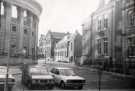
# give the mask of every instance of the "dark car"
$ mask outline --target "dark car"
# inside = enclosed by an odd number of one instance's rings
[[[22,76],[22,83],[25,85],[30,89],[34,89],[38,87],[39,89],[39,87],[44,88],[52,89],[54,86],[54,80],[52,76],[51,76],[49,72],[45,67],[34,65],[35,66],[30,66],[26,65],[25,67],[25,64],[23,68],[22,71],[23,69]]]
[[[4,91],[5,82],[6,78],[7,67],[5,66],[0,66],[0,91]],[[8,91],[11,91],[15,83],[15,79],[12,74],[8,73],[8,80],[7,81],[8,85],[7,83],[8,89],[7,87]]]
[[[55,83],[59,85],[59,86],[63,88],[70,87],[80,89],[82,89],[84,84],[85,84],[85,79],[82,77],[76,75],[72,69],[73,68],[59,67],[54,67],[56,68],[52,68],[51,72],[53,77],[54,77]]]

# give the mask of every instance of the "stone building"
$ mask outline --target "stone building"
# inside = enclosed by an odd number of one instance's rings
[[[70,62],[69,59],[69,44],[70,38],[70,34],[67,35],[57,43],[56,44],[54,50],[54,59],[55,61],[59,61]]]
[[[38,52],[38,57],[40,58],[44,58],[45,56],[45,40],[44,42],[45,38],[45,35],[41,34],[39,41]]]
[[[93,12],[89,18],[89,21],[84,23],[82,26],[83,30],[83,51],[82,55],[83,61],[87,61],[91,64],[101,64],[103,65],[105,69],[114,70],[120,72],[129,73],[131,68],[132,69],[133,69],[135,65],[134,59],[135,51],[135,38],[134,34],[135,18],[135,1],[133,0],[109,0],[108,3],[105,3],[105,0],[100,0],[99,6],[97,10]],[[116,69],[111,69],[111,68],[115,68]]]
[[[26,52],[25,57],[29,58],[33,58],[37,56],[37,52],[38,36],[38,31],[39,15],[41,14],[42,10],[41,6],[35,1],[33,0],[0,0],[0,20],[0,56],[6,57],[9,53],[10,55],[10,57],[20,57],[21,53],[22,55],[22,50],[26,50]]]
[[[73,34],[68,34],[61,40],[57,43],[56,42],[55,51],[55,60],[58,61],[63,61],[76,63],[80,63],[80,61],[82,53],[82,37],[77,31]]]
[[[88,27],[90,28],[88,29],[90,32],[91,33],[87,33],[84,37],[88,42],[88,40],[90,41],[90,45],[89,52],[84,55],[88,54],[90,58],[88,59],[92,62],[97,62],[95,61],[101,62],[101,63],[105,61],[110,62],[109,60],[111,59],[111,61],[121,63],[122,61],[122,39],[121,35],[122,25],[122,17],[121,0],[109,0],[106,4],[105,0],[100,0],[99,6],[96,11],[95,11],[91,14],[90,19],[91,20]],[[88,24],[86,22],[83,27],[84,31],[86,28],[84,26]],[[87,46],[88,47],[83,47],[86,49],[89,47]]]
[[[76,64],[80,64],[81,60],[82,52],[82,36],[77,30],[70,38],[69,49],[69,53],[70,51],[69,55],[70,61],[76,63]]]
[[[91,22],[92,24],[91,16],[89,16],[89,17],[85,19],[82,25],[83,30],[82,28],[83,32],[82,41],[82,55],[81,64],[90,64],[91,61],[90,61],[92,57],[91,53],[92,55],[92,29],[90,28],[92,28],[91,24],[92,26]]]
[[[96,46],[93,46],[95,50],[93,51],[92,56],[93,58],[91,59],[96,59],[101,61],[103,58],[103,62],[105,60],[109,60],[110,56],[111,57],[113,61],[122,61],[121,58],[122,51],[121,34],[121,25],[122,17],[121,2],[118,0],[111,0],[107,3],[105,3],[105,0],[101,0],[101,4],[100,2],[99,7],[92,15],[92,31],[94,39],[93,44]]]
[[[53,60],[54,58],[54,48],[57,42],[63,38],[66,34],[67,33],[62,33],[49,31],[48,32],[45,36],[45,39],[43,40],[44,42],[44,50],[45,54],[44,52],[45,56],[45,59],[48,60]]]
[[[129,72],[133,70],[135,70],[135,0],[123,0],[122,3],[122,12],[123,18],[122,16],[123,22],[122,31],[123,47],[122,45],[123,49],[122,47],[123,51],[122,49],[123,53],[123,59],[125,64],[126,62],[126,67],[124,67],[128,69],[128,73]]]

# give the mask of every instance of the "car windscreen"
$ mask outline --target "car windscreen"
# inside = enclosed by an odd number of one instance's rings
[[[44,68],[31,68],[30,71],[31,74],[38,75],[48,75],[50,73]]]
[[[75,74],[73,70],[71,69],[60,69],[60,74],[66,76],[74,76]]]
[[[7,68],[0,68],[0,74],[6,74],[7,70]]]

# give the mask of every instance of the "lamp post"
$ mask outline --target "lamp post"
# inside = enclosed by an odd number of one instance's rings
[[[23,66],[24,66],[24,58],[26,53],[26,49],[22,49],[22,58]],[[24,77],[22,72],[22,81],[23,80],[24,80],[23,76]],[[24,87],[23,86],[23,91],[24,91]],[[23,67],[21,67],[23,68],[25,67]],[[23,70],[25,69],[21,69]]]
[[[22,49],[22,61],[24,65],[24,58],[26,53],[26,49]]]

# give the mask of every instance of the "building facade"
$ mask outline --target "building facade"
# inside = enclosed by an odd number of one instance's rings
[[[45,58],[45,41],[44,41],[45,39],[45,35],[41,34],[39,41],[38,52],[38,57],[41,58]]]
[[[135,47],[134,34],[135,14],[135,1],[133,0],[109,0],[109,2],[105,4],[105,0],[100,0],[99,7],[97,10],[92,13],[89,19],[90,20],[89,22],[85,22],[82,27],[83,29],[83,51],[82,58],[83,56],[83,61],[88,60],[89,64],[93,64],[97,63],[103,65],[105,69],[110,70],[115,70],[119,72],[128,73],[130,68],[134,68],[134,61]]]
[[[55,49],[55,60],[58,61],[64,61],[72,63],[80,63],[80,61],[82,53],[82,37],[77,31],[73,34],[68,34],[61,40],[56,44]]]
[[[54,58],[54,48],[57,42],[63,38],[66,34],[67,33],[62,33],[49,31],[48,32],[45,36],[45,39],[43,40],[44,42],[44,50],[45,54],[44,52],[45,56],[45,59],[48,60],[52,60],[53,62]]]
[[[100,0],[99,6],[96,11],[95,11],[91,14],[90,19],[91,20],[89,24],[89,33],[88,33],[83,37],[86,38],[84,45],[86,45],[87,41],[90,41],[90,48],[84,46],[84,49],[89,49],[89,52],[88,52],[84,55],[88,54],[88,57],[91,57],[88,60],[92,61],[89,63],[93,63],[98,62],[101,64],[105,62],[105,63],[110,64],[112,61],[112,65],[113,63],[117,63],[120,64],[122,61],[122,38],[121,34],[122,28],[122,7],[121,0],[109,0],[106,4],[105,0]],[[85,25],[88,25],[86,24],[88,23],[84,24],[83,28],[85,31]]]
[[[92,29],[90,28],[92,28],[91,24],[92,26],[91,22],[92,24],[91,16],[90,16],[85,20],[84,21],[82,25],[83,30],[82,28],[83,32],[82,41],[82,55],[81,64],[90,64],[91,61],[90,61],[92,57],[91,53],[92,55]]]
[[[67,35],[57,43],[56,44],[54,50],[54,59],[55,61],[59,61],[70,62],[69,59],[69,41],[70,35]]]
[[[35,1],[33,0],[1,0],[0,3],[1,10],[0,17],[1,22],[0,25],[0,55],[6,57],[9,53],[10,55],[10,57],[20,57],[21,53],[22,55],[22,50],[26,50],[25,57],[30,58],[34,58],[37,56],[37,52],[38,36],[38,31],[39,15],[41,14],[42,10],[41,6]]]
[[[122,5],[122,11],[123,19],[122,17],[123,21],[123,24],[122,29],[123,27],[122,31],[123,29],[122,33],[123,41],[123,51],[122,49],[123,53],[123,59],[125,64],[126,62],[125,68],[128,69],[128,73],[129,72],[133,70],[135,70],[134,67],[135,69],[135,1],[133,0],[123,0]]]

